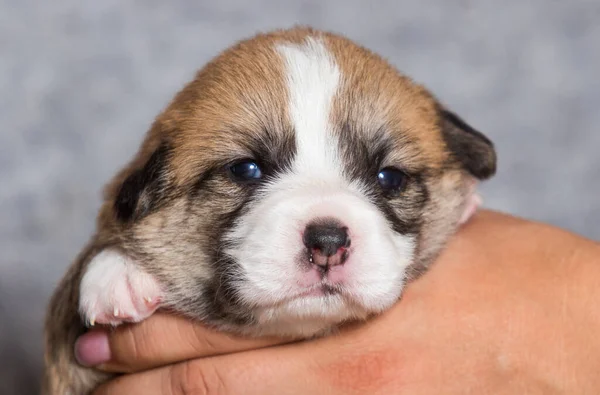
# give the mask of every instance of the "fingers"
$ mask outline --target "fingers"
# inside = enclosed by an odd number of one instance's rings
[[[159,313],[138,324],[119,327],[112,331],[104,330],[98,330],[87,333],[78,339],[75,348],[75,353],[81,364],[88,366],[95,366],[99,369],[114,372],[135,372],[195,358],[219,355],[264,347],[291,341],[287,339],[275,339],[271,338],[251,339],[239,337],[207,328],[199,323],[183,318]]]
[[[281,394],[289,395],[312,394],[346,395],[375,393],[375,387],[382,393],[399,393],[398,381],[402,376],[403,356],[393,335],[397,328],[399,310],[396,306],[389,312],[366,324],[348,327],[340,334],[314,340],[206,358],[201,358],[138,373],[124,375],[101,386],[93,395],[131,394],[158,395],[213,395],[244,394],[248,395]]]
[[[101,386],[93,395],[108,395],[119,394],[170,395],[199,394],[206,395],[217,394],[221,395],[230,394],[264,395],[273,393],[288,394],[325,393],[323,383],[317,384],[311,378],[315,369],[315,360],[305,348],[293,345],[214,357],[198,359],[134,374],[124,375]]]

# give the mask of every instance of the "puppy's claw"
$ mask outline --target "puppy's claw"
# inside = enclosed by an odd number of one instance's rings
[[[116,326],[126,322],[139,322],[151,315],[158,307],[161,296],[161,290],[157,281],[150,275],[139,269],[138,265],[133,261],[119,252],[108,249],[101,252],[93,258],[87,268],[80,285],[80,304],[79,309],[82,316],[87,318],[89,323]],[[103,284],[102,288],[97,284]],[[151,303],[146,302],[151,299]]]

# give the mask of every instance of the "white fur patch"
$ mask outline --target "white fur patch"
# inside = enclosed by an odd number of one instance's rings
[[[289,100],[288,111],[296,134],[297,158],[294,165],[295,172],[309,176],[321,177],[325,175],[338,176],[341,171],[341,165],[338,154],[338,143],[332,133],[330,121],[330,108],[338,88],[340,80],[340,71],[323,43],[313,38],[308,38],[304,46],[288,45],[280,46],[279,50],[284,58],[287,70],[287,80]]]
[[[154,278],[141,270],[133,261],[121,253],[113,250],[108,249],[101,252],[93,258],[87,267],[80,285],[80,302],[79,309],[81,314],[91,326],[95,323],[117,325],[124,322],[138,322],[150,316],[156,309],[160,303],[161,293],[160,287]]]
[[[396,234],[382,213],[363,193],[360,186],[349,182],[344,176],[343,168],[345,164],[339,154],[339,145],[330,116],[332,102],[338,92],[342,77],[340,70],[323,42],[315,38],[308,38],[303,45],[287,44],[277,47],[286,65],[290,120],[295,131],[297,152],[290,170],[264,187],[248,213],[240,217],[228,235],[229,239],[242,243],[225,251],[241,265],[241,280],[236,287],[242,300],[254,308],[264,334],[298,334],[306,336],[350,318],[363,318],[368,314],[382,311],[398,300],[403,286],[406,267],[412,262],[415,240]],[[302,235],[307,224],[321,217],[335,217],[347,227],[351,241],[350,254],[346,263],[322,279],[315,270],[302,263],[304,249]],[[339,286],[342,294],[305,297],[298,297],[309,290],[324,284]]]

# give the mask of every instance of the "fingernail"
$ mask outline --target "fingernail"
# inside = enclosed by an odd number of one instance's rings
[[[87,367],[95,366],[110,361],[110,351],[108,339],[108,335],[103,331],[91,331],[79,337],[75,344],[75,357],[80,364]]]

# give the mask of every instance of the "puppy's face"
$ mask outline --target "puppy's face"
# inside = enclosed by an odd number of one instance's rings
[[[441,107],[428,92],[401,75],[379,57],[341,37],[302,28],[259,36],[233,47],[208,64],[157,119],[136,159],[111,184],[99,221],[99,242],[135,260],[161,284],[163,305],[229,329],[266,333],[310,335],[346,319],[362,318],[385,309],[397,300],[406,281],[425,267],[457,225],[476,179],[485,179],[495,172],[495,155],[490,141]]]

